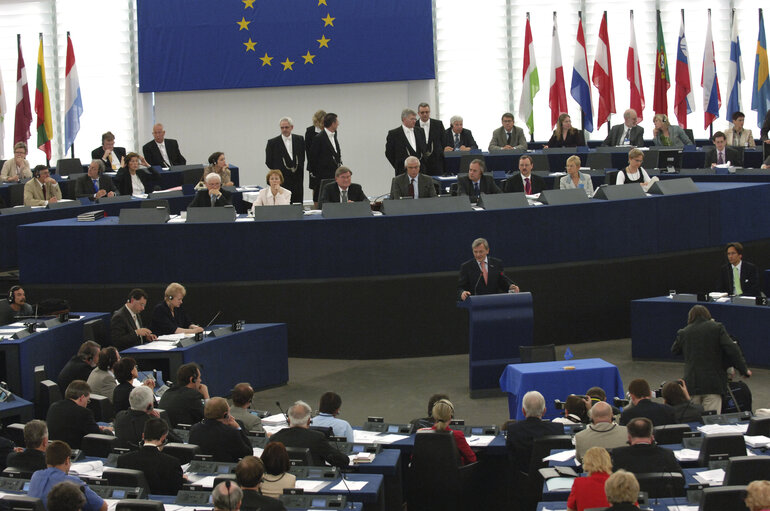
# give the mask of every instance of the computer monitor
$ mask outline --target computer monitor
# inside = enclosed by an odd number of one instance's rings
[[[656,167],[664,171],[673,172],[680,170],[682,162],[682,149],[656,149],[657,159],[655,162]]]

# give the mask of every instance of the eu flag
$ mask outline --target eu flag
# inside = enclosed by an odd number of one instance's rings
[[[369,82],[430,79],[435,78],[431,0],[137,0],[140,92],[148,92]]]

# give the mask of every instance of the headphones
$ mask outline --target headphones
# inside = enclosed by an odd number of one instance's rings
[[[169,295],[168,296],[167,294],[166,299],[169,301],[173,300],[174,298],[173,296]]]
[[[8,302],[12,304],[13,303],[15,302],[15,292],[18,290],[22,289],[22,287],[18,285],[13,285],[9,290],[8,296],[7,298]]]

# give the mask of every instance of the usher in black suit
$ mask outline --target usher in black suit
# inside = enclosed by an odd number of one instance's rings
[[[312,167],[313,175],[316,182],[313,195],[314,201],[318,201],[320,183],[324,179],[333,179],[336,169],[342,165],[341,152],[335,131],[334,138],[334,145],[324,130],[314,136],[309,155],[309,162]],[[311,186],[314,182],[311,178]]]
[[[407,157],[414,156],[421,160],[425,151],[426,145],[425,136],[423,131],[417,124],[414,128],[414,133],[416,149],[413,148],[407,139],[403,125],[389,131],[386,140],[385,154],[387,159],[394,168],[396,176],[405,173],[405,169],[404,162]],[[421,161],[421,168],[423,167]]]
[[[429,175],[442,175],[444,172],[444,137],[445,129],[442,121],[430,118],[428,122],[428,131],[425,137],[426,144],[425,151],[423,155],[423,162],[425,166],[425,172]],[[418,120],[416,126],[420,126],[425,134],[425,129],[422,125],[422,121]]]
[[[479,264],[475,258],[467,261],[461,266],[458,285],[458,300],[463,291],[468,291],[473,295],[484,295],[508,292],[511,283],[507,278],[502,275],[504,268],[501,260],[496,258],[487,256],[487,262],[488,266],[487,270],[488,276],[487,282],[484,281]]]
[[[171,161],[166,162],[163,158],[157,143],[154,139],[144,145],[142,151],[145,159],[149,165],[155,165],[163,167],[186,164],[186,160],[181,154],[177,140],[173,139],[165,138],[164,143],[168,157]]]
[[[293,202],[303,202],[304,177],[305,144],[302,136],[291,134],[292,151],[292,155],[288,154],[282,135],[276,137],[268,140],[265,151],[266,155],[265,163],[268,169],[277,169],[282,172],[284,179],[283,187],[292,192],[291,198]]]

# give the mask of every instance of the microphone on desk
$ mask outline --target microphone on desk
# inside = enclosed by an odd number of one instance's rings
[[[220,309],[204,328],[205,331],[219,316],[222,312]]]
[[[476,296],[477,294],[477,288],[482,277],[483,277],[483,273],[480,273],[479,277],[478,277],[474,287],[474,291],[473,295]]]
[[[289,419],[287,413],[283,411],[282,406],[281,408],[280,402],[276,400],[275,403],[279,409],[281,413],[285,416],[287,423],[287,425],[291,425],[289,423]]]

